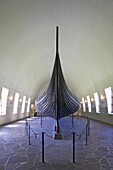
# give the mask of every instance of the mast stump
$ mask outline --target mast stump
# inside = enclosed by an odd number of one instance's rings
[[[62,138],[62,134],[60,132],[60,128],[57,124],[56,129],[56,131],[54,135],[54,139],[59,140],[63,139]]]
[[[62,134],[60,133],[55,133],[54,135],[54,139],[57,140],[61,140],[62,138]]]

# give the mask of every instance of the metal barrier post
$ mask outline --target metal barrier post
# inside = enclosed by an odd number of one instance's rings
[[[42,163],[46,163],[44,161],[44,132],[42,132]]]
[[[72,115],[72,129],[74,126],[73,114]]]
[[[25,120],[26,124],[25,122],[26,128],[28,126],[28,122],[26,118]]]
[[[87,129],[88,131],[87,127],[88,129],[88,124],[86,124],[86,146],[87,144]]]
[[[73,132],[73,163],[77,163],[75,161],[75,132]]]
[[[88,135],[89,137],[90,125],[90,119],[88,117]]]
[[[88,123],[88,116],[87,118],[87,125]]]
[[[41,125],[41,129],[42,127],[42,114],[41,117],[41,123],[40,121]]]
[[[30,144],[30,122],[29,124],[29,146]]]

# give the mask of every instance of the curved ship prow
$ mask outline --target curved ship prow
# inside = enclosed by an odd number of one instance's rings
[[[74,113],[79,109],[80,103],[78,99],[69,89],[66,84],[63,74],[60,61],[58,47],[58,37],[59,29],[57,25],[56,30],[56,56],[55,61],[51,78],[50,83],[47,89],[36,101],[36,105],[37,111],[38,113],[47,115],[51,117],[52,117],[57,120],[57,125],[59,125],[58,120],[64,117]]]

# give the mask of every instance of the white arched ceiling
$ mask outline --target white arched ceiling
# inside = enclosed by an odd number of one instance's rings
[[[113,87],[113,0],[8,0],[0,0],[0,87],[4,86],[10,89],[10,93],[18,92],[22,95],[30,97],[34,100],[37,96],[42,88],[50,81],[55,55],[55,28],[57,24],[60,29],[60,56],[62,67],[67,84],[74,93],[80,98],[84,96],[92,94],[97,91],[101,91],[105,88],[109,86]]]

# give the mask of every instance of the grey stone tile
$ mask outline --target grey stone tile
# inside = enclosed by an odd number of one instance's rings
[[[105,165],[109,165],[108,161],[106,160],[108,159],[102,159],[100,162],[100,163]]]
[[[74,170],[87,170],[85,168],[81,167],[76,167],[76,169]]]
[[[0,165],[0,170],[5,170],[5,167],[2,165]]]
[[[112,158],[108,158],[108,162],[109,162],[112,167],[113,165],[113,159]]]
[[[90,170],[100,170],[100,164],[98,163],[94,164],[89,164],[82,166],[84,168]]]
[[[112,170],[113,168],[112,166],[102,165],[101,168],[107,170]]]
[[[6,163],[8,160],[8,158],[4,158],[0,159],[0,164],[2,165],[6,164]]]
[[[38,147],[30,145],[28,149],[27,148],[27,152],[32,153],[40,153],[41,151],[41,147],[38,146]]]
[[[64,169],[65,170],[67,166],[68,165],[61,163],[63,164],[59,164],[57,161],[56,165],[54,162],[52,165],[53,170],[63,170]]]
[[[38,170],[34,167],[33,167],[28,170]]]
[[[99,147],[97,151],[108,152],[109,152],[108,148],[106,147]]]
[[[17,166],[16,170],[27,170],[34,169],[34,163],[32,162],[28,162],[24,164],[21,164],[18,168]]]
[[[9,160],[8,162],[11,163],[16,163],[27,162],[27,158],[26,157],[18,156],[12,156]]]
[[[113,154],[110,154],[105,157],[107,158],[113,158]]]
[[[21,148],[19,147],[21,146],[18,145],[14,146],[12,150],[15,152],[16,152]]]
[[[15,169],[19,166],[21,165],[19,164],[15,164],[17,163],[13,164],[15,163],[7,163],[5,170],[11,170]]]
[[[74,163],[71,163],[67,165],[66,170],[75,170]]]
[[[33,153],[27,153],[27,157],[28,161],[33,161],[37,156],[37,154],[35,153],[31,154]]]
[[[95,157],[101,157],[99,158],[104,157],[105,157],[109,154],[106,152],[100,152],[98,151],[94,153],[95,155]]]
[[[51,164],[47,163],[35,163],[36,168],[40,170],[53,170],[54,169]]]
[[[98,159],[94,158],[89,158],[85,160],[87,161],[87,162],[91,164],[92,163],[98,163],[100,161]]]
[[[43,128],[40,127],[40,122],[38,118],[31,122],[32,127],[33,127],[35,132],[40,133],[45,132],[49,135],[45,135],[45,163],[41,163],[42,161],[42,150],[41,135],[37,136],[37,140],[31,132],[31,141],[32,145],[28,146],[28,137],[26,132],[25,125],[18,122],[14,124],[20,125],[15,128],[7,128],[3,127],[2,130],[4,132],[4,136],[0,136],[0,158],[1,170],[58,170],[109,170],[113,169],[113,144],[112,140],[113,132],[113,127],[95,121],[91,121],[91,125],[90,136],[88,136],[88,146],[85,145],[85,135],[84,133],[80,140],[76,139],[75,159],[77,163],[72,162],[73,157],[72,136],[70,136],[62,140],[55,140],[49,136],[53,136],[54,132],[54,128],[55,122],[53,119],[47,117],[43,119]],[[72,128],[71,121],[67,118],[65,118],[60,121],[61,125],[61,129],[63,136],[67,135],[74,130],[76,134],[81,134],[85,126],[84,122],[80,119],[74,118],[74,128]],[[6,163],[6,169],[3,168]]]

